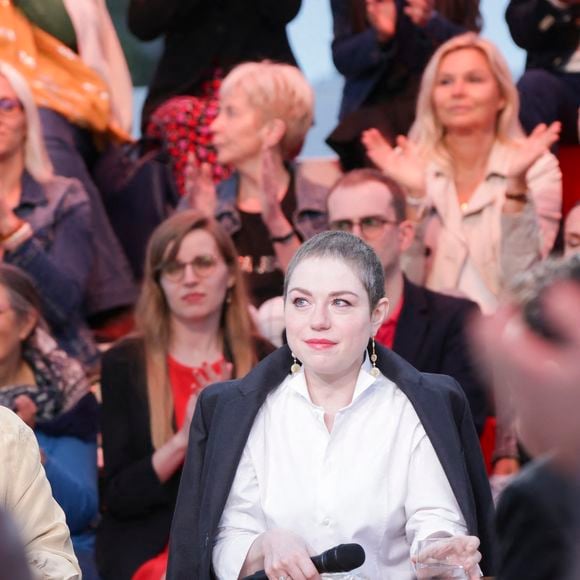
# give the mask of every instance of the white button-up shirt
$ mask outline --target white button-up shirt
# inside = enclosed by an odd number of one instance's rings
[[[411,403],[392,381],[381,375],[377,379],[370,374],[370,363],[367,358],[359,373],[352,402],[336,413],[331,433],[325,426],[323,408],[312,403],[303,371],[291,376],[269,395],[256,417],[242,456],[219,526],[213,553],[213,565],[219,579],[237,580],[249,548],[258,535],[272,528],[284,528],[305,539],[314,556],[340,543],[360,543],[366,552],[365,564],[348,576],[354,578],[405,580],[415,578],[410,558],[417,541],[435,533],[450,535],[466,535],[466,525],[454,495],[431,443]]]

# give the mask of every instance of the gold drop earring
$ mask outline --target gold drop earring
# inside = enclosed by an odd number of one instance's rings
[[[373,377],[377,377],[380,373],[380,371],[376,364],[378,357],[376,353],[376,348],[374,336],[370,339],[372,340],[371,347],[372,348],[370,358],[372,365],[372,369],[371,367],[370,373]]]
[[[290,370],[293,375],[299,372],[301,368],[300,364],[298,362],[296,357],[293,352],[291,354],[293,358],[293,363],[291,366]]]

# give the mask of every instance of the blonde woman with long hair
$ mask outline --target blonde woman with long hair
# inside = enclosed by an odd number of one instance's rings
[[[459,292],[478,302],[485,313],[495,310],[498,295],[513,276],[548,254],[554,244],[561,215],[562,184],[558,162],[548,149],[559,137],[560,125],[539,126],[526,138],[518,122],[518,96],[506,62],[495,45],[471,32],[448,41],[437,50],[425,70],[418,98],[416,120],[407,138],[399,135],[396,147],[391,147],[375,128],[365,132],[363,139],[368,155],[379,168],[406,188],[410,216],[419,221],[419,239],[426,247],[426,267],[419,280],[433,290]]]
[[[102,427],[105,470],[104,502],[106,510],[99,533],[98,558],[102,578],[129,579],[143,563],[139,578],[160,578],[164,570],[166,548],[182,464],[186,453],[189,428],[198,393],[209,383],[245,375],[261,357],[273,349],[264,340],[257,337],[248,310],[248,303],[236,252],[229,237],[216,222],[194,211],[187,211],[175,215],[159,226],[152,236],[147,252],[145,278],[136,313],[139,335],[125,340],[106,353],[103,362],[102,385],[103,404]],[[157,576],[151,568],[159,569]]]

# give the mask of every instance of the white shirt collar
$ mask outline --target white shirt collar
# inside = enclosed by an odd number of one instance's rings
[[[344,409],[351,407],[356,400],[367,390],[376,383],[377,385],[384,384],[385,377],[381,374],[376,377],[370,373],[372,366],[368,353],[365,352],[365,358],[359,372],[356,382],[352,400]],[[312,401],[309,393],[304,371],[303,365],[298,372],[288,377],[286,381],[287,388],[289,388],[305,399],[310,404],[317,407]]]

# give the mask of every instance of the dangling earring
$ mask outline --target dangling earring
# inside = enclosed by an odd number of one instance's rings
[[[227,289],[227,290],[225,298],[225,302],[227,305],[231,304],[232,300],[233,287],[231,287]]]
[[[372,369],[371,367],[370,373],[373,377],[377,377],[380,373],[380,371],[376,364],[376,362],[378,358],[376,352],[374,335],[371,339],[372,340],[371,347],[372,349],[371,353],[370,358],[372,365]]]
[[[291,353],[293,358],[293,363],[290,368],[290,370],[293,375],[299,372],[301,368],[300,364],[298,362],[294,353]]]

